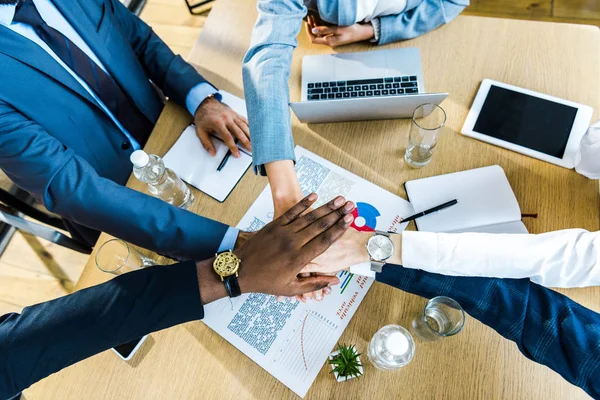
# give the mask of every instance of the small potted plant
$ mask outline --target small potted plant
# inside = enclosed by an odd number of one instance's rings
[[[359,357],[360,355],[354,345],[344,345],[338,344],[338,350],[330,354],[328,362],[332,367],[332,372],[338,382],[346,381],[350,379],[360,377],[363,373],[363,368]]]

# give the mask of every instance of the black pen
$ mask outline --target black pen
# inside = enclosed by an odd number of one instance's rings
[[[419,213],[410,216],[401,220],[402,223],[411,221],[426,215],[434,213],[442,210],[457,204],[459,202],[455,199],[445,203]]]
[[[230,148],[219,165],[217,169],[217,172],[219,172],[224,168],[232,154],[232,150],[231,152]],[[237,146],[238,141],[236,138],[235,143]]]

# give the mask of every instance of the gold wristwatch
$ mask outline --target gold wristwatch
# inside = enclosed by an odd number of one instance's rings
[[[241,295],[241,291],[238,280],[238,272],[241,262],[241,261],[230,249],[216,254],[216,257],[213,263],[213,269],[221,278],[230,297],[236,297]]]

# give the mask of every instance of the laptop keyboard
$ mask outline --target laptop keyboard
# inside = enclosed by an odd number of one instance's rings
[[[328,100],[335,99],[367,97],[383,97],[419,93],[417,80],[417,76],[402,76],[400,77],[393,77],[343,81],[338,81],[318,82],[308,83],[307,92],[307,98],[309,101],[316,100]]]

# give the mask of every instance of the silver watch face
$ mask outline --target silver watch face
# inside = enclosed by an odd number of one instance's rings
[[[379,261],[384,261],[390,258],[393,253],[394,249],[393,243],[389,237],[382,235],[373,235],[369,240],[367,244],[367,248],[368,252],[372,259]]]

